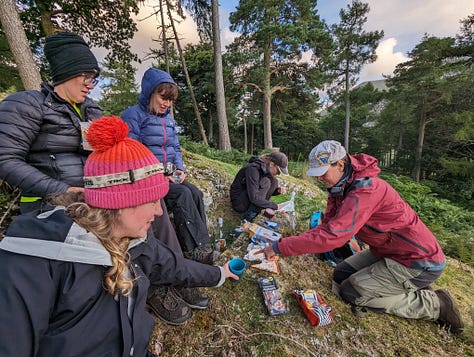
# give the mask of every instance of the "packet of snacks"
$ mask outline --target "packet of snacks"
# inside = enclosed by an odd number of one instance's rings
[[[324,326],[330,324],[333,320],[332,311],[331,307],[325,304],[318,293],[315,290],[309,289],[307,290],[292,290],[293,294],[298,298],[298,302],[309,321],[312,326]]]
[[[263,294],[265,304],[270,315],[273,316],[284,314],[288,312],[288,309],[278,289],[275,279],[272,277],[263,277],[258,279],[258,283]]]

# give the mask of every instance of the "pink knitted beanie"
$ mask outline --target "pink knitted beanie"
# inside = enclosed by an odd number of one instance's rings
[[[103,117],[92,122],[88,130],[86,139],[94,151],[88,156],[84,169],[85,202],[92,206],[100,208],[117,209],[137,206],[163,198],[169,190],[169,184],[163,173],[163,166],[148,148],[134,139],[127,137],[129,130],[128,125],[117,116]]]

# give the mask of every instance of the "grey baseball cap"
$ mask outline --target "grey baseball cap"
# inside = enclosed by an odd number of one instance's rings
[[[327,140],[320,143],[315,147],[311,151],[309,155],[309,169],[306,174],[308,176],[321,176],[325,174],[331,165],[339,160],[343,159],[347,154],[345,148],[337,141],[331,140]]]

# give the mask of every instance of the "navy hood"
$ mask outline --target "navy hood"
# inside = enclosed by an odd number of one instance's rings
[[[172,78],[167,72],[154,68],[150,68],[144,73],[141,84],[141,92],[139,96],[139,102],[140,106],[144,111],[148,112],[148,108],[150,100],[151,95],[157,86],[162,83],[171,83],[176,84]]]

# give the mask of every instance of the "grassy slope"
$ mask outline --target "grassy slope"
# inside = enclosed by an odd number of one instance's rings
[[[464,319],[470,330],[462,336],[455,337],[430,322],[404,319],[389,315],[381,315],[369,312],[364,318],[355,317],[348,306],[330,292],[332,269],[312,255],[279,259],[281,273],[275,276],[282,294],[289,307],[289,314],[275,317],[268,316],[256,279],[267,274],[251,269],[246,271],[243,281],[238,284],[227,282],[221,288],[204,290],[212,297],[211,307],[204,311],[195,311],[191,320],[181,327],[172,327],[157,320],[154,337],[163,343],[162,356],[435,356],[474,356],[471,313],[474,300],[472,287],[474,283],[474,270],[450,258],[446,271],[436,283],[433,288],[447,288],[457,300]],[[228,200],[228,188],[238,167],[185,152],[190,179],[212,198],[209,209],[210,232],[214,232],[217,216],[223,216],[226,231],[239,225],[239,218],[230,208]],[[333,324],[325,327],[312,327],[302,313],[293,296],[291,289],[312,288],[318,291],[326,303],[332,307],[335,320]],[[288,177],[284,182],[287,187],[315,200],[314,206],[305,209],[319,210],[325,199],[325,194],[309,182]],[[247,239],[241,236],[219,257],[219,264],[235,256],[244,257]]]

